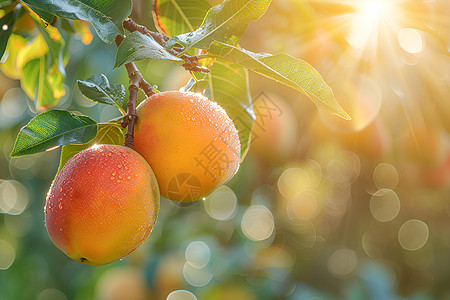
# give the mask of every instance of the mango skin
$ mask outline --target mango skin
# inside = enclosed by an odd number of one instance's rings
[[[222,107],[199,94],[188,92],[168,91],[156,94],[143,101],[137,108],[137,119],[134,130],[134,150],[141,154],[148,162],[156,176],[162,196],[171,200],[179,202],[190,202],[198,200],[208,195],[217,187],[231,179],[238,170],[240,158],[240,143],[238,133],[232,121]]]
[[[127,147],[114,145],[95,145],[78,153],[67,162],[54,179],[47,196],[45,208],[45,222],[49,236],[55,245],[67,255],[77,261],[92,265],[101,265],[110,263],[123,257],[135,250],[143,243],[151,232],[156,221],[159,209],[159,191],[155,176],[147,162],[138,153]]]

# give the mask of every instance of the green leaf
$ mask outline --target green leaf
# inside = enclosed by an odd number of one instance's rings
[[[90,147],[95,144],[103,144],[124,145],[124,129],[117,123],[110,123],[99,123],[98,128],[97,135],[89,142],[84,144],[78,145],[71,144],[63,146],[61,151],[60,162],[58,172],[59,172],[69,159],[79,152]]]
[[[238,131],[241,145],[241,159],[242,161],[249,148],[249,142],[255,118],[252,106],[252,100],[249,93],[248,80],[248,74],[245,69],[235,64],[224,61],[220,59],[216,59],[210,69],[211,73],[207,74],[196,74],[200,78],[206,79],[209,83],[208,87],[204,90],[204,95],[213,101],[217,102],[227,113],[229,117],[233,120],[234,124]],[[203,85],[202,80],[199,80],[200,85]]]
[[[48,26],[45,29],[42,25],[42,22],[39,22],[33,18],[35,22],[37,28],[44,38],[47,44],[49,51],[49,56],[47,68],[50,70],[55,65],[55,71],[58,70],[64,78],[65,76],[65,69],[63,61],[63,56],[64,40],[56,27]]]
[[[4,15],[0,20],[0,57],[1,59],[7,47],[8,40],[13,30],[14,25],[16,21],[18,11],[19,10],[15,9],[14,10]]]
[[[79,144],[86,143],[95,137],[97,130],[97,123],[89,117],[81,115],[76,115],[68,111],[62,110],[49,110],[34,117],[26,126],[22,127],[15,142],[14,147],[10,155],[11,157],[15,157],[42,152],[57,146],[71,144]]]
[[[68,0],[64,1],[42,0],[22,0],[27,4],[42,18],[48,23],[52,23],[49,14],[59,17],[70,19],[90,21],[93,25],[97,33],[102,40],[107,43],[113,42],[116,36],[122,34],[123,30],[122,26],[123,20],[130,15],[132,6],[131,0]]]
[[[204,18],[211,6],[207,0],[156,0],[154,5],[155,17],[155,21],[160,29],[168,36],[172,36],[193,31],[201,25]]]
[[[114,69],[124,64],[135,61],[140,60],[168,60],[180,63],[184,63],[184,60],[175,56],[171,54],[163,47],[159,44],[149,35],[145,35],[137,31],[127,36],[122,42],[118,48],[116,56],[115,61]]]
[[[120,110],[123,115],[126,114],[122,107],[126,103],[125,93],[126,95],[125,87],[121,84],[110,84],[106,76],[102,74],[94,75],[84,81],[77,80],[78,87],[84,96],[93,101],[110,105],[115,106]]]
[[[64,76],[60,69],[64,69],[62,54],[63,50],[60,48],[63,44],[62,38],[57,29],[48,25],[48,29],[42,29],[50,40],[48,44],[43,33],[39,34],[18,53],[16,63],[16,67],[21,77],[20,81],[22,89],[27,93],[28,97],[36,102],[36,108],[39,110],[45,110],[56,106],[59,100],[65,93],[63,84]],[[59,56],[56,61],[52,59],[56,57],[50,52],[52,51]]]
[[[250,21],[258,20],[264,14],[272,0],[228,0],[220,4],[211,8],[208,12],[201,26],[195,31],[178,35],[173,37],[165,43],[165,48],[172,48],[175,44],[179,44],[186,48],[184,52],[193,47],[197,48],[208,49],[209,45],[214,41],[218,41],[234,45],[238,43],[245,31]]]
[[[22,75],[20,82],[22,88],[30,98],[34,100],[36,104],[36,108],[39,110],[47,109],[56,106],[59,100],[65,93],[63,85],[64,78],[60,72],[52,74],[49,73],[46,68],[47,62],[47,57],[45,56],[29,61],[22,67],[20,71]]]
[[[28,5],[29,8],[34,12],[48,25],[53,23],[53,21],[56,17],[55,15],[48,12],[39,8]]]
[[[284,84],[301,92],[309,97],[318,107],[348,120],[351,118],[338,103],[335,98],[332,90],[324,81],[321,75],[309,64],[301,59],[295,58],[286,54],[281,54],[255,53],[229,45],[217,42],[211,44],[209,55],[222,58],[267,77]]]

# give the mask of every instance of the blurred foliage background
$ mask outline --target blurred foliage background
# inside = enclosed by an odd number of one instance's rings
[[[19,129],[36,114],[36,107],[11,74],[4,73],[5,55],[0,70],[0,299],[199,299],[203,300],[302,299],[450,299],[450,259],[450,81],[450,2],[446,0],[275,0],[259,22],[252,22],[241,42],[242,47],[256,52],[287,53],[306,60],[318,70],[332,87],[339,102],[353,118],[350,122],[318,111],[310,101],[296,92],[255,74],[249,74],[256,120],[251,149],[234,179],[202,201],[183,206],[162,198],[160,216],[153,232],[143,246],[122,260],[106,266],[92,267],[70,260],[52,244],[45,229],[43,210],[47,191],[58,167],[60,150],[12,159],[9,155]],[[83,113],[102,123],[120,115],[116,109],[89,101],[78,90],[74,82],[102,72],[113,82],[127,84],[128,78],[124,68],[112,71],[116,46],[104,43],[83,24],[82,29],[65,46],[70,54],[63,86],[66,93],[57,107]],[[164,62],[137,62],[145,78],[161,90],[180,89],[189,77],[183,69]],[[138,22],[154,30],[150,1],[135,1],[133,16]],[[33,37],[37,30],[33,22],[22,20],[15,27],[15,34],[26,39]]]

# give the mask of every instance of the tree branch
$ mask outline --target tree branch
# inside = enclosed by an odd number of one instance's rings
[[[147,34],[151,35],[156,42],[162,46],[169,40],[169,37],[161,33],[151,31],[144,26],[138,24],[129,18],[124,20],[123,25],[124,28],[131,32],[138,31],[143,34]],[[180,58],[186,62],[182,66],[189,71],[195,72],[210,73],[210,69],[203,67],[198,64],[198,60],[196,56],[191,56],[184,53]],[[166,50],[177,57],[183,50],[183,48],[178,47],[174,47],[171,49]]]
[[[125,146],[133,148],[134,144],[134,125],[137,118],[136,108],[137,102],[137,94],[140,87],[144,92],[147,97],[152,96],[155,92],[150,84],[146,82],[142,75],[133,62],[129,63],[125,64],[130,82],[129,89],[129,97],[127,105],[127,113],[124,117],[121,125],[123,128],[127,127],[127,132],[125,136]],[[117,46],[120,45],[124,38],[122,36],[118,35],[115,40]]]

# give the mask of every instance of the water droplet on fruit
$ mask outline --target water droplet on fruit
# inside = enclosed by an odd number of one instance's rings
[[[60,187],[59,191],[62,192],[62,187]]]
[[[63,205],[62,207],[62,203],[59,203],[59,207],[58,205],[59,209],[62,209]]]

